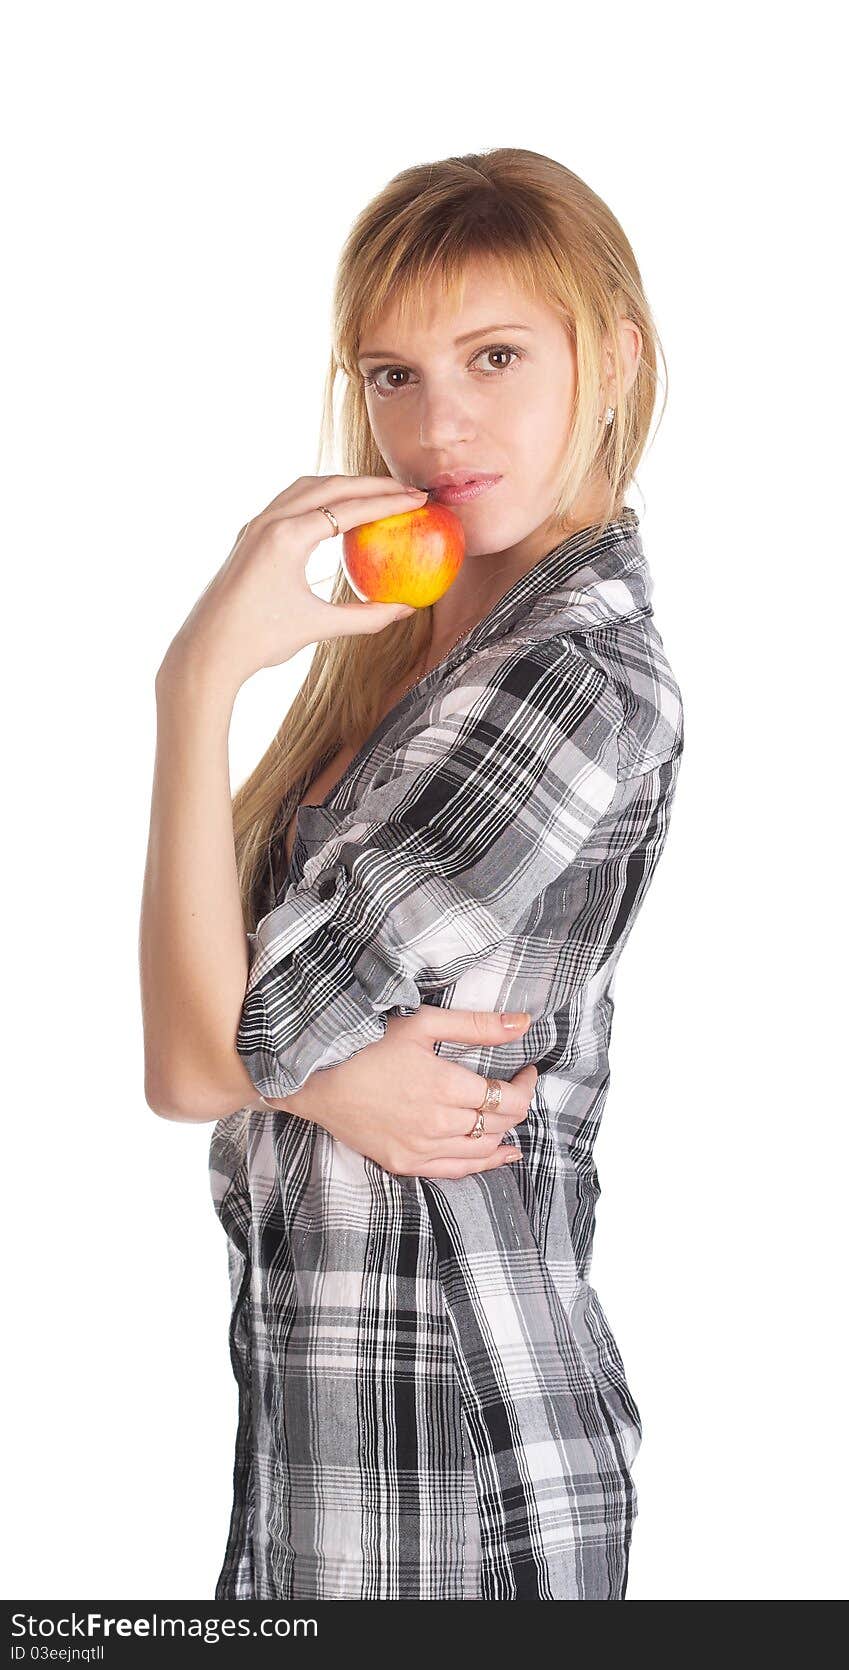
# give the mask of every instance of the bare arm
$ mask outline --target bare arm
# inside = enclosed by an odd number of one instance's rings
[[[232,1075],[236,1033],[248,976],[248,946],[242,918],[234,845],[228,751],[229,729],[236,690],[216,673],[208,660],[174,644],[156,676],[157,737],[148,850],[143,890],[139,948],[145,1057],[145,1097],[152,1109],[168,1117],[210,1118],[225,1059]],[[258,1096],[245,1072],[244,1105]]]
[[[148,1106],[165,1117],[192,1122],[212,1121],[247,1106],[283,1110],[285,1105],[260,1097],[237,1053],[235,1039],[247,981],[248,955],[240,902],[232,822],[228,735],[235,695],[217,679],[207,661],[171,648],[156,677],[157,737],[149,839],[143,893],[139,948],[145,1052],[145,1093]],[[307,1117],[307,1086],[287,1099],[285,1109]]]
[[[139,945],[145,1068],[145,1096],[150,1108],[168,1118],[211,1120],[246,1105],[264,1105],[237,1053],[236,1036],[247,984],[249,958],[240,900],[232,822],[228,737],[235,697],[245,680],[262,667],[278,665],[320,638],[383,629],[400,609],[383,603],[327,604],[312,594],[304,568],[311,549],[332,530],[319,505],[333,505],[342,531],[382,514],[395,514],[422,500],[390,478],[301,478],[242,529],[226,562],[204,591],[169,648],[156,677],[157,741]]]

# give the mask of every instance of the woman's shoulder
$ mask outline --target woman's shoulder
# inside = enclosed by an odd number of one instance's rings
[[[473,700],[476,693],[520,697],[535,692],[548,694],[558,691],[567,699],[576,686],[587,687],[600,693],[614,684],[605,667],[585,651],[583,644],[574,634],[558,632],[544,634],[513,632],[482,645],[447,673],[430,694],[429,709],[449,707],[465,700]]]
[[[475,704],[495,717],[510,707],[514,718],[533,720],[542,703],[549,718],[573,726],[577,712],[592,707],[597,721],[619,730],[621,775],[637,775],[683,751],[684,717],[682,693],[649,606],[595,628],[547,631],[519,630],[482,646],[457,667],[438,689],[432,692],[424,722],[432,722]]]
[[[636,614],[574,637],[576,649],[599,669],[617,692],[623,708],[622,775],[637,776],[681,755],[684,744],[684,706],[682,692],[651,607]]]

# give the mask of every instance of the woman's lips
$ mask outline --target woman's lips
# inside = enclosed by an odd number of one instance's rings
[[[438,502],[448,505],[454,505],[470,501],[495,487],[502,478],[498,476],[485,480],[481,480],[462,485],[434,487],[429,490],[430,496]]]

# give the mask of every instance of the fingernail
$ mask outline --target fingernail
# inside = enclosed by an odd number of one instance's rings
[[[501,1012],[501,1019],[503,1026],[507,1029],[519,1029],[528,1024],[531,1015],[527,1012]]]

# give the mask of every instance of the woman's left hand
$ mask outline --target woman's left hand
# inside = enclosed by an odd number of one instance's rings
[[[281,1101],[268,1100],[263,1105],[313,1120],[339,1140],[396,1175],[458,1178],[522,1160],[521,1148],[503,1140],[506,1133],[527,1118],[538,1075],[531,1062],[508,1078],[500,1078],[502,1105],[486,1113],[484,1135],[470,1135],[487,1088],[484,1076],[461,1064],[436,1055],[432,1046],[442,1038],[478,1047],[515,1043],[529,1025],[529,1018],[509,1029],[498,1012],[443,1008],[425,1003],[412,1016],[389,1016],[385,1035],[338,1066],[316,1071],[302,1088]]]

